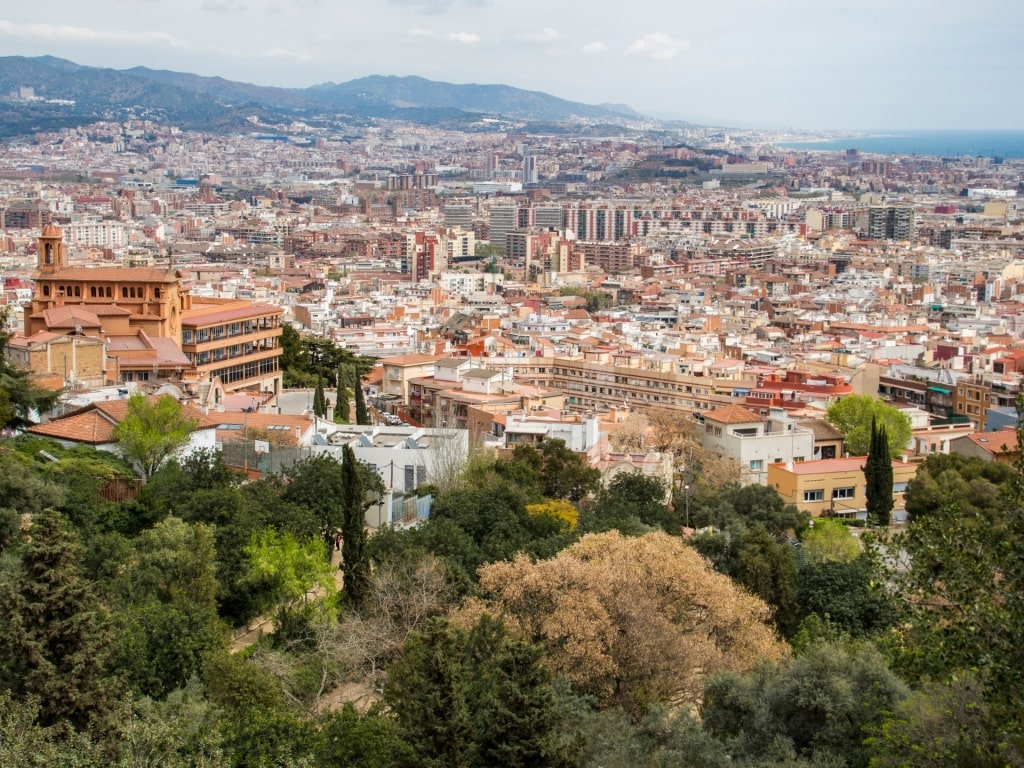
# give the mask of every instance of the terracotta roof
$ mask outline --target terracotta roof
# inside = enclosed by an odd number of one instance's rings
[[[28,427],[27,431],[33,434],[45,436],[92,445],[104,444],[114,442],[113,432],[116,424],[98,410],[92,410],[85,413],[80,413],[62,418],[58,420]]]
[[[101,323],[96,313],[85,309],[79,306],[72,306],[64,305],[45,310],[42,315],[48,328],[73,328],[77,326],[100,327]]]
[[[402,366],[423,365],[433,363],[439,359],[439,356],[422,354],[407,354],[381,359],[380,362],[384,365],[393,365]]]
[[[66,267],[56,272],[45,276],[46,281],[67,280],[83,280],[113,282],[130,282],[134,283],[145,282],[177,283],[178,278],[177,274],[173,269],[140,267],[131,268],[119,267]]]
[[[1003,455],[1015,453],[1018,449],[1018,439],[1016,431],[1008,429],[994,432],[977,432],[969,434],[957,439],[966,439],[973,443],[983,450],[993,455]]]
[[[704,415],[705,419],[724,424],[739,424],[765,421],[765,418],[746,409],[737,405],[727,405],[718,407]]]
[[[266,304],[256,304],[248,306],[222,309],[217,309],[215,305],[208,305],[197,307],[182,313],[182,325],[189,327],[199,327],[252,317],[283,313],[283,309],[277,306]]]

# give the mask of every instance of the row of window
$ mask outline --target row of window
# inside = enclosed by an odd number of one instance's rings
[[[142,299],[146,297],[144,286],[121,286],[121,299]],[[56,290],[56,296],[82,298],[82,285],[57,285]],[[114,298],[112,286],[89,286],[89,298]],[[45,298],[51,296],[50,285],[42,285],[42,294]],[[153,288],[153,299],[161,299],[161,288]]]
[[[277,327],[276,318],[268,317],[257,320],[251,320],[197,329],[182,329],[182,345],[200,343],[205,343],[210,341],[252,333]]]
[[[218,375],[223,383],[229,384],[244,380],[272,374],[278,372],[278,357],[239,364],[211,371],[211,377]]]
[[[856,487],[839,487],[832,489],[831,498],[835,500],[852,499],[856,498]],[[804,502],[819,502],[824,501],[825,495],[824,489],[804,490],[803,495]],[[893,493],[902,493],[906,491],[908,482],[898,482],[893,485]]]

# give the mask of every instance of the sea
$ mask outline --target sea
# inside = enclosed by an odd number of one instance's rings
[[[971,156],[975,157],[1024,158],[1024,130],[952,131],[944,130],[864,131],[863,134],[817,140],[778,142],[775,146],[802,150],[841,151],[849,149],[857,149],[864,153],[888,155],[921,155],[947,157]]]

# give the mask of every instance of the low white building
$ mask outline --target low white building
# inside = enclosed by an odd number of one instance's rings
[[[406,426],[384,426],[338,425],[319,420],[312,446],[314,453],[327,453],[340,460],[345,445],[351,447],[356,458],[375,469],[385,488],[376,506],[371,505],[366,514],[367,526],[409,523],[420,517],[422,504],[418,505],[414,492],[423,485],[445,481],[460,469],[468,458],[469,443],[467,430],[461,429],[441,429]]]
[[[729,405],[704,413],[704,430],[700,437],[703,447],[739,461],[741,468],[740,483],[767,485],[767,467],[772,463],[805,461],[814,458],[814,433],[790,419],[782,408],[771,408],[768,416],[759,416],[740,406]]]

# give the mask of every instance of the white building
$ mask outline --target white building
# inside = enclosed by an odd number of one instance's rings
[[[767,469],[769,464],[783,462],[797,462],[814,459],[814,435],[810,430],[799,425],[788,417],[782,408],[772,408],[767,417],[757,415],[740,406],[727,404],[704,414],[704,431],[701,437],[701,444],[706,448],[737,460],[741,467],[740,483],[765,485],[767,481]]]
[[[382,426],[338,425],[320,420],[313,441],[314,453],[327,453],[340,460],[345,445],[351,447],[356,458],[372,467],[378,474],[385,489],[375,505],[371,504],[366,513],[366,524],[371,527],[414,522],[421,514],[414,492],[420,486],[445,480],[460,468],[468,457],[469,442],[467,430],[423,428],[407,426]]]

